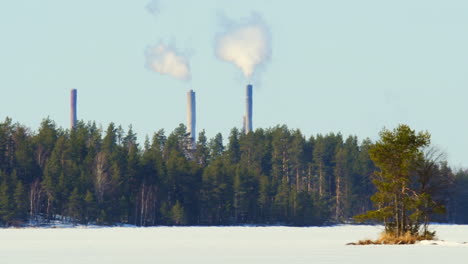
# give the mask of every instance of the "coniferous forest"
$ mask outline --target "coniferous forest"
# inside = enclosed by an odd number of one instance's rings
[[[192,148],[183,124],[167,135],[162,129],[140,144],[131,126],[127,131],[111,123],[105,130],[92,123],[79,122],[74,130],[59,129],[51,119],[44,119],[38,130],[34,131],[7,118],[0,125],[0,223],[4,226],[46,223],[57,220],[74,223],[111,225],[116,224],[129,224],[141,226],[166,225],[291,225],[302,226],[353,222],[353,217],[372,209],[371,197],[375,190],[372,181],[375,168],[367,152],[373,143],[368,139],[361,140],[354,136],[346,137],[332,133],[307,137],[298,130],[282,126],[266,129],[258,129],[246,135],[234,127],[226,140],[219,134],[208,140],[203,130],[198,136],[196,148]],[[446,162],[438,160],[432,164],[431,172],[437,174],[433,197],[446,207],[446,213],[435,218],[438,222],[468,223],[468,170],[453,171]]]

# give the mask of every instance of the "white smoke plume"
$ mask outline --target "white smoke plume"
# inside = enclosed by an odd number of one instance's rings
[[[215,40],[215,51],[217,56],[222,60],[233,63],[240,68],[246,78],[251,78],[257,67],[258,66],[268,61],[271,56],[271,38],[270,31],[268,27],[259,15],[254,14],[253,16],[246,21],[226,27],[228,28],[224,32],[218,35]]]
[[[151,0],[146,6],[147,11],[156,16],[157,15],[159,14],[160,10],[160,0]]]
[[[148,48],[146,52],[146,67],[151,70],[164,75],[169,75],[176,78],[180,80],[189,81],[191,78],[190,67],[187,58],[176,50],[174,47],[171,47],[163,43],[159,44]]]

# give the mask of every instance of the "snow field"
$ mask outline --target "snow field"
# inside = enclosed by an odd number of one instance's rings
[[[461,242],[468,242],[468,226],[446,225],[433,226],[442,242],[437,245],[430,243],[406,246],[345,246],[346,243],[368,238],[375,239],[383,229],[378,226],[347,226],[297,228],[293,227],[167,227],[133,228],[122,227],[114,228],[46,228],[0,229],[0,255],[1,263],[38,264],[88,263],[111,264],[130,263],[134,264],[147,263],[258,263],[347,263],[373,264],[378,263],[465,263],[468,258],[468,245]]]

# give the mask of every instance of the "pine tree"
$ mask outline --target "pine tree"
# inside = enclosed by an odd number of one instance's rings
[[[215,138],[212,139],[209,144],[210,153],[210,157],[214,160],[222,156],[224,150],[223,141],[222,135],[219,133],[217,134],[216,134]]]
[[[48,118],[43,120],[40,126],[39,131],[34,140],[35,145],[36,149],[35,154],[36,161],[40,168],[44,169],[47,161],[51,154],[56,142],[59,132],[57,131],[56,124],[50,119]]]
[[[317,220],[315,218],[315,214],[314,210],[316,210],[313,204],[313,200],[311,196],[308,192],[304,191],[302,191],[297,194],[297,206],[296,213],[294,217],[294,224],[298,226],[305,226],[317,224]]]
[[[1,223],[8,226],[8,225],[13,224],[12,223],[14,219],[14,209],[12,205],[12,200],[10,187],[6,177],[2,177],[4,178],[0,186],[0,219]]]
[[[268,177],[269,176],[263,175],[261,177],[260,175],[259,186],[259,196],[258,200],[260,223],[264,224],[270,222],[272,217],[272,187]]]
[[[465,201],[468,201],[468,170],[461,170],[456,173],[455,177],[455,181],[453,186],[455,186],[454,191],[451,198],[452,198],[451,204],[453,205],[452,209],[453,219],[456,223],[464,224],[468,224],[468,203]]]
[[[46,212],[45,212],[47,220],[50,220],[54,215],[57,203],[57,192],[59,185],[59,177],[61,172],[60,169],[60,163],[59,158],[57,152],[53,152],[52,156],[47,161],[45,167],[44,173],[44,177],[42,182],[42,186],[46,195],[47,199],[46,206]]]
[[[229,143],[227,153],[229,162],[232,164],[237,164],[240,160],[241,153],[240,151],[239,134],[240,134],[238,129],[234,128],[233,130],[232,128],[229,138]]]
[[[13,195],[14,206],[15,206],[14,212],[14,216],[15,222],[19,223],[17,224],[24,223],[27,219],[28,214],[28,210],[27,203],[28,199],[24,189],[24,187],[21,181],[18,181],[16,185],[15,191]]]
[[[279,185],[277,193],[274,200],[274,211],[275,219],[277,223],[287,224],[291,219],[290,220],[291,212],[291,206],[290,201],[291,189],[288,183],[287,177],[283,177],[281,184]]]
[[[78,188],[74,188],[68,200],[68,215],[70,216],[73,223],[76,223],[81,221],[82,207],[82,202],[81,197],[79,193]]]
[[[207,166],[210,160],[210,155],[206,137],[205,132],[205,130],[203,130],[199,133],[198,140],[196,147],[195,158],[198,164],[203,168]]]
[[[374,183],[376,186],[377,190],[372,199],[377,208],[376,210],[370,211],[363,215],[359,216],[360,219],[374,219],[384,222],[386,233],[392,236],[399,237],[409,233],[422,239],[427,239],[433,237],[433,233],[429,233],[425,227],[422,234],[420,228],[424,221],[421,217],[423,211],[422,206],[427,206],[434,208],[438,206],[431,197],[431,193],[425,192],[423,189],[415,188],[417,181],[421,181],[421,177],[412,177],[418,166],[424,158],[422,149],[430,144],[430,134],[427,132],[421,132],[417,133],[406,125],[401,125],[392,131],[384,129],[380,134],[380,139],[370,150],[371,158],[379,169],[375,175]]]
[[[84,222],[87,224],[95,220],[96,216],[96,211],[97,211],[95,199],[93,193],[88,190],[86,193],[84,200],[85,206],[85,211]]]

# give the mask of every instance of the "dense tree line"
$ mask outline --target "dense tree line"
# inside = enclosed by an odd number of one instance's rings
[[[258,129],[246,135],[234,127],[225,143],[221,133],[208,141],[203,130],[199,135],[196,148],[192,150],[185,126],[181,125],[168,135],[161,129],[140,146],[131,127],[126,131],[112,123],[104,131],[94,123],[79,122],[74,130],[59,129],[52,120],[45,118],[36,132],[7,118],[0,126],[0,222],[4,225],[20,225],[26,223],[41,223],[57,220],[85,223],[107,224],[124,223],[146,226],[155,225],[229,225],[248,224],[271,225],[315,225],[352,221],[352,217],[372,209],[370,198],[375,191],[371,180],[375,169],[368,152],[373,143],[367,139],[361,142],[354,136],[345,138],[340,134],[315,135],[307,139],[300,131],[281,126],[268,129]],[[438,221],[468,223],[468,171],[452,172],[445,162],[434,164],[447,180],[450,190],[439,197],[446,204],[448,213]]]

